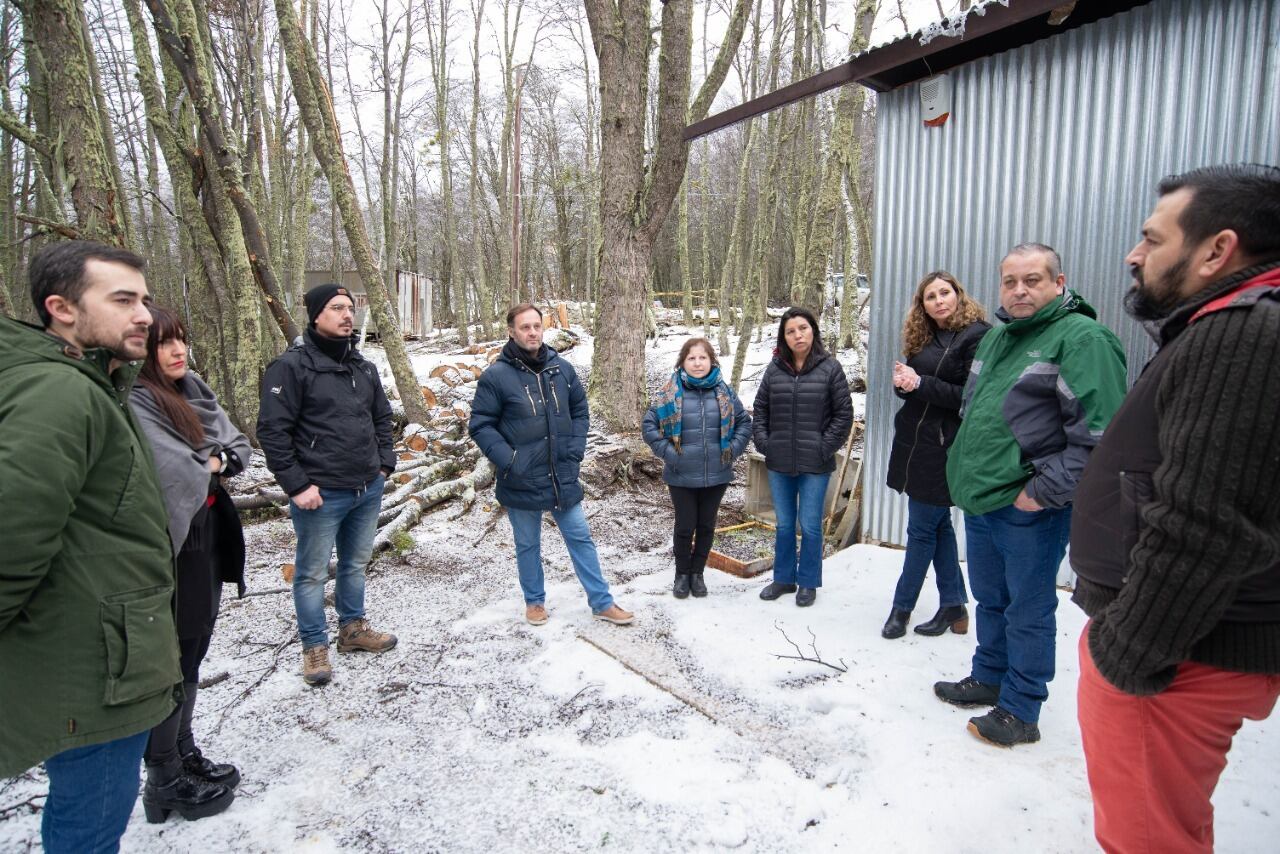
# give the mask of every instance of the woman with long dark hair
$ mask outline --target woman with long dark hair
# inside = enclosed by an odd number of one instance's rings
[[[945,270],[927,273],[918,283],[903,329],[903,352],[906,362],[895,362],[893,378],[895,393],[905,401],[897,413],[888,474],[888,486],[908,496],[907,548],[890,615],[880,634],[889,640],[902,637],[932,562],[939,595],[939,607],[932,619],[913,628],[918,635],[939,636],[949,629],[963,635],[968,629],[967,598],[951,516],[952,503],[946,477],[947,450],[959,430],[962,393],[978,343],[990,328],[983,307],[967,295],[958,280]]]
[[[835,456],[851,431],[853,416],[850,389],[841,364],[824,350],[816,317],[803,307],[789,307],[780,320],[775,355],[766,369],[753,404],[753,437],[757,448],[766,458],[770,489],[776,515],[775,562],[772,582],[760,592],[761,599],[772,600],[795,591],[797,606],[812,606],[822,579],[822,517],[828,483],[835,466]],[[796,548],[797,523],[801,534],[800,549]]]
[[[644,417],[642,434],[656,456],[664,460],[663,479],[670,491],[675,515],[673,546],[676,573],[672,590],[676,599],[707,596],[703,572],[711,549],[719,506],[733,475],[733,461],[744,452],[751,438],[751,420],[731,387],[723,380],[712,343],[705,338],[695,337],[684,342],[675,366],[676,370]]]
[[[142,800],[148,822],[163,822],[172,810],[189,820],[215,815],[229,807],[241,775],[234,765],[212,762],[203,756],[194,739],[192,725],[201,663],[208,649],[225,582],[236,582],[240,596],[244,594],[245,547],[239,517],[221,481],[245,469],[251,450],[247,438],[235,428],[206,383],[188,368],[187,332],[178,315],[153,305],[146,360],[129,402],[151,444],[168,514],[168,525],[176,559],[175,607],[185,699],[171,715],[151,731],[144,759],[148,776]]]

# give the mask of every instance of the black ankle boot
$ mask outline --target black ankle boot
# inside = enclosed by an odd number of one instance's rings
[[[211,783],[223,785],[233,789],[239,784],[241,777],[237,767],[228,763],[215,763],[204,757],[198,747],[194,747],[190,753],[182,755],[182,763],[184,772],[191,776],[199,778]]]
[[[938,636],[942,634],[949,628],[954,633],[963,635],[967,633],[969,619],[965,605],[961,604],[939,609],[932,619],[914,627],[914,632],[921,635],[930,636]]]
[[[173,770],[164,766],[147,766],[148,778],[142,797],[147,823],[163,823],[171,812],[177,812],[188,821],[215,815],[227,809],[234,799],[234,791],[227,786],[213,783],[185,773],[173,774]]]
[[[912,611],[893,608],[889,617],[883,627],[881,634],[884,639],[895,639],[903,637],[906,632],[906,627]]]
[[[703,573],[694,573],[689,576],[689,588],[693,596],[697,598],[707,597],[708,591],[704,580]]]
[[[673,587],[673,596],[678,599],[683,599],[687,598],[690,592],[690,575],[683,573],[676,575]]]

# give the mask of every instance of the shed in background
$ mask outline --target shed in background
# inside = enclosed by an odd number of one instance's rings
[[[874,261],[864,470],[864,537],[894,544],[905,544],[906,500],[884,486],[897,402],[891,387],[892,362],[899,356],[899,332],[917,280],[930,269],[949,269],[992,313],[998,306],[998,262],[1009,247],[1023,241],[1047,242],[1062,254],[1067,282],[1099,311],[1099,319],[1120,336],[1127,354],[1131,382],[1151,352],[1145,333],[1123,313],[1121,303],[1130,281],[1123,261],[1154,201],[1154,186],[1162,176],[1199,166],[1233,161],[1280,162],[1280,0],[1165,0],[1106,3],[1081,0],[1059,28],[1040,16],[967,44],[962,37],[948,50],[906,60],[862,82],[885,91],[878,98]],[[942,127],[925,127],[921,116],[920,79],[944,69],[952,84],[951,115]],[[902,39],[872,51],[905,51]],[[1011,11],[1032,0],[1010,0]]]

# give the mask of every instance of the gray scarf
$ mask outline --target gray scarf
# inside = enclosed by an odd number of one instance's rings
[[[134,385],[130,398],[131,407],[150,443],[169,518],[168,525],[175,556],[186,541],[191,521],[208,499],[210,484],[209,457],[225,450],[235,454],[246,467],[250,458],[251,448],[247,439],[231,422],[207,384],[194,372],[189,371],[176,385],[199,419],[205,434],[204,441],[196,449],[177,431],[161,409],[150,389],[140,383]]]

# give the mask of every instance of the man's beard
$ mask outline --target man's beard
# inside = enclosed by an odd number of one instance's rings
[[[1136,282],[1123,299],[1126,312],[1139,321],[1156,321],[1167,317],[1181,301],[1180,288],[1189,268],[1190,258],[1184,255],[1170,268],[1149,285],[1145,280],[1140,266],[1131,266],[1130,271]]]

